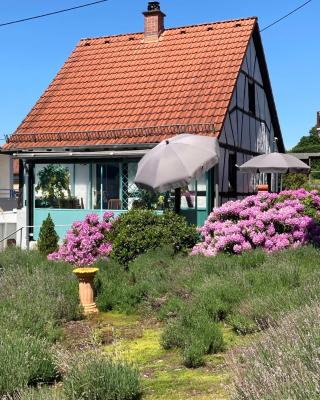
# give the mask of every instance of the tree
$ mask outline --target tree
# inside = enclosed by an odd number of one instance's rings
[[[70,176],[69,172],[67,168],[60,165],[51,164],[44,167],[38,174],[39,182],[35,189],[37,191],[41,190],[44,198],[49,200],[50,204],[56,199],[63,198],[66,191],[70,198],[70,191],[69,186]]]
[[[291,152],[296,152],[294,153],[303,152],[320,152],[320,138],[317,132],[317,131],[316,127],[314,127],[310,129],[309,134],[308,136],[303,136],[300,140],[297,145],[292,148]]]
[[[44,220],[40,229],[38,244],[38,249],[42,254],[47,256],[49,254],[57,251],[58,249],[58,242],[59,238],[55,230],[55,225],[49,213],[48,217]]]

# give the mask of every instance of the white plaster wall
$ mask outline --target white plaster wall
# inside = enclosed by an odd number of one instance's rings
[[[75,181],[74,194],[79,200],[81,205],[81,199],[82,201],[85,209],[89,208],[90,177],[89,174],[90,169],[89,168],[89,164],[75,164]]]
[[[13,171],[12,160],[11,156],[3,154],[0,154],[0,197],[3,198],[9,198],[11,193],[7,190],[9,190],[13,188]]]
[[[19,232],[17,232],[16,238],[17,246],[20,246],[21,243],[21,249],[26,249],[29,247],[28,230],[27,225],[28,227],[27,213],[27,209],[28,208],[24,207],[22,209],[18,209],[16,212],[16,230],[21,229]]]
[[[13,210],[13,211],[0,212],[0,250],[4,250],[7,246],[9,238],[10,239],[14,239],[17,243],[17,238],[15,233],[17,224],[17,210]]]

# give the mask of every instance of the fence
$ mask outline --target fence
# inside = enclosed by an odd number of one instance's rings
[[[18,197],[17,196],[16,191],[12,189],[8,189],[0,188],[0,198],[10,199],[14,199]]]
[[[0,250],[4,250],[6,247],[11,246],[17,246],[21,248],[24,248],[28,250],[30,249],[30,240],[29,242],[30,229],[40,228],[40,226],[24,226],[17,229],[9,234],[4,235],[4,237],[0,238]],[[70,228],[71,225],[56,225],[56,227]]]

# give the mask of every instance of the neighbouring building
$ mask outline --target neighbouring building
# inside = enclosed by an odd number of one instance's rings
[[[318,135],[320,136],[320,111],[318,111],[317,114],[317,120],[316,127]]]
[[[40,225],[49,212],[57,227],[58,234],[62,236],[73,221],[83,218],[86,213],[112,209],[116,214],[127,211],[142,195],[133,181],[139,159],[151,148],[162,140],[181,133],[218,136],[221,152],[219,165],[182,190],[181,211],[192,222],[201,225],[214,204],[255,193],[255,181],[251,175],[238,173],[237,167],[253,156],[273,151],[285,151],[256,17],[165,29],[165,17],[158,2],[150,2],[144,14],[144,32],[82,39],[45,92],[2,149],[21,161],[20,186],[23,193],[22,205],[26,212],[26,223],[35,227],[30,229],[30,239],[37,239]],[[49,177],[55,176],[60,185],[48,187]],[[220,193],[213,190],[217,183]]]

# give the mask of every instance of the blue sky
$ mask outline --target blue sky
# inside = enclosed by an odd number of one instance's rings
[[[1,47],[0,60],[0,140],[6,134],[12,133],[51,81],[80,38],[121,33],[143,31],[143,17],[141,13],[147,8],[147,0],[109,0],[108,2],[88,8],[20,24],[0,28]],[[320,52],[319,29],[320,1],[315,0],[294,15],[268,30],[262,33],[262,37],[284,140],[287,148],[292,147],[315,123],[316,111],[320,110],[320,85],[319,64]],[[270,0],[266,1],[246,0],[232,0],[221,2],[210,0],[161,0],[161,8],[167,14],[166,26],[171,27],[258,15],[260,28],[262,28],[301,4],[303,0]],[[87,0],[0,0],[0,23],[82,4]]]

